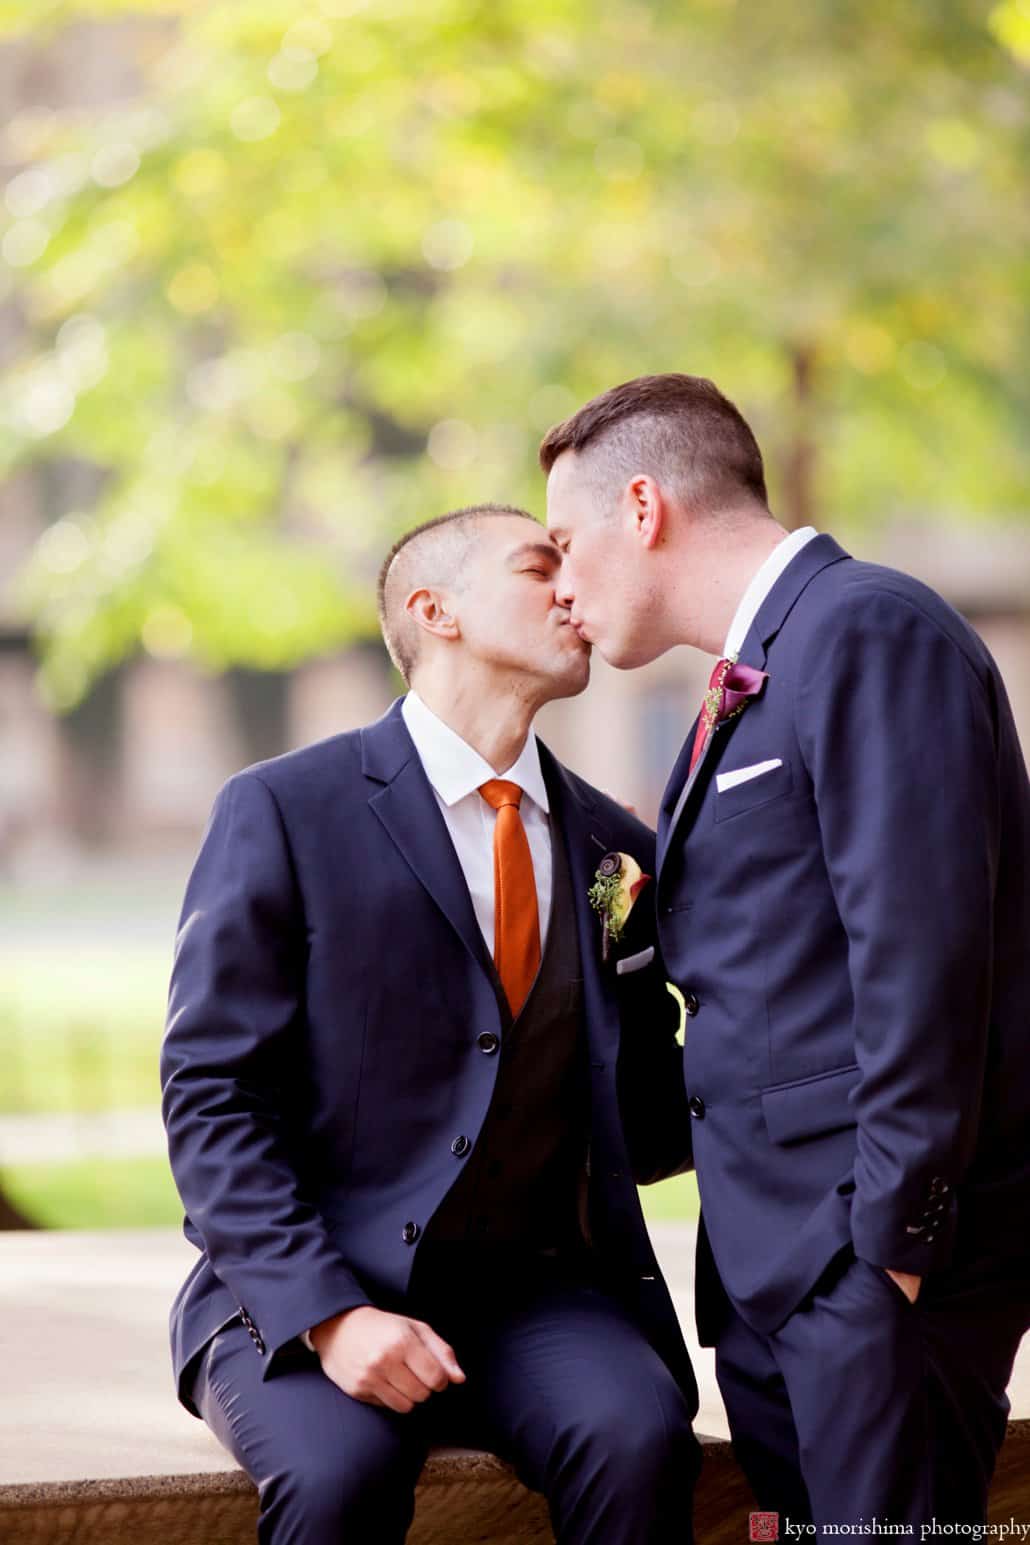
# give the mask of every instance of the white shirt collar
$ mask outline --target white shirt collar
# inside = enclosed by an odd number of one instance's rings
[[[516,784],[545,813],[549,813],[549,801],[540,763],[539,752],[535,735],[531,731],[517,760],[509,770],[498,776],[479,753],[433,712],[413,689],[403,700],[401,712],[430,784],[448,807],[476,791],[484,783],[500,776]]]
[[[723,653],[724,658],[733,658],[738,655],[750,628],[762,604],[778,579],[792,560],[819,532],[811,526],[794,531],[779,543],[767,557],[752,578],[739,603],[727,635]]]

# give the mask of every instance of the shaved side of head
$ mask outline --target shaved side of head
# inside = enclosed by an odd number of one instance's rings
[[[420,630],[405,608],[407,600],[417,588],[441,588],[460,593],[468,558],[484,521],[499,517],[521,517],[540,527],[540,523],[530,512],[514,506],[489,503],[464,507],[427,521],[403,535],[388,552],[380,571],[377,589],[378,616],[383,637],[394,665],[409,686],[418,661]]]
[[[610,511],[623,488],[637,474],[649,475],[695,513],[716,515],[741,501],[766,506],[767,498],[761,454],[752,431],[737,408],[707,378],[669,374],[638,378],[606,391],[548,432],[540,447],[540,464],[548,474],[559,456],[570,450],[577,456],[577,476],[588,484],[602,511]]]

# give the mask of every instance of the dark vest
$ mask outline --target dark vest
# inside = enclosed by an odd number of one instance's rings
[[[479,1138],[462,1161],[462,1172],[429,1223],[426,1236],[436,1240],[518,1244],[537,1249],[581,1245],[579,1209],[588,1133],[586,1049],[582,1026],[582,977],[571,883],[562,835],[552,823],[552,903],[540,967],[527,1000],[514,1023],[498,978],[494,979],[504,1030],[494,1093]]]

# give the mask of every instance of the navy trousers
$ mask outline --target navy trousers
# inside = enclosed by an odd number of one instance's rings
[[[913,1305],[881,1269],[856,1258],[849,1249],[773,1336],[759,1336],[728,1303],[717,1341],[717,1376],[727,1409],[735,1452],[762,1509],[781,1513],[780,1538],[786,1536],[785,1519],[822,1527],[886,1521],[911,1526],[918,1540],[921,1524],[985,1521],[988,1489],[1010,1409],[1005,1391],[1022,1334],[1030,1321],[1030,1264],[987,1261],[930,1275]]]
[[[430,1443],[463,1443],[486,1448],[510,1460],[524,1483],[546,1496],[557,1542],[568,1545],[690,1545],[692,1490],[701,1459],[684,1398],[665,1365],[617,1303],[577,1264],[544,1257],[529,1258],[426,1243],[404,1311],[429,1323],[453,1345],[468,1379],[403,1415],[360,1402],[339,1391],[312,1357],[300,1358],[263,1382],[250,1340],[242,1325],[232,1324],[213,1339],[199,1362],[192,1395],[206,1422],[259,1487],[259,1545],[401,1545],[412,1517],[415,1485]]]

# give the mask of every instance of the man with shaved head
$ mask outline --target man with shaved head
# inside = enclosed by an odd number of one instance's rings
[[[561,557],[542,526],[521,509],[483,504],[428,522],[398,541],[383,565],[377,598],[385,642],[410,691],[376,723],[244,770],[220,791],[185,898],[161,1066],[171,1159],[198,1258],[172,1309],[173,1356],[181,1401],[206,1422],[258,1484],[263,1545],[402,1542],[412,1517],[415,1482],[431,1442],[467,1442],[507,1457],[527,1485],[545,1494],[561,1545],[680,1545],[690,1539],[690,1492],[698,1467],[695,1384],[672,1305],[644,1228],[636,1188],[687,1163],[679,1138],[686,1120],[674,1001],[666,989],[650,905],[633,905],[654,865],[654,835],[623,808],[561,766],[531,731],[537,709],[586,687],[591,654],[555,593]]]

